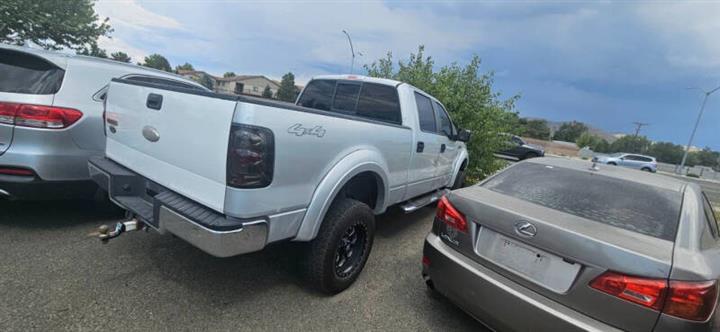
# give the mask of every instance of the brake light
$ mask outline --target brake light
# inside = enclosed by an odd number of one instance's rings
[[[60,129],[68,127],[78,121],[83,116],[82,112],[74,109],[49,106],[10,103],[0,103],[0,123],[11,124],[18,126],[53,129]]]
[[[445,195],[440,200],[437,207],[436,214],[436,218],[443,222],[450,227],[454,228],[462,232],[467,233],[467,224],[465,216],[456,209],[449,201]]]
[[[589,285],[593,288],[618,297],[631,302],[645,306],[672,316],[695,321],[704,321],[708,319],[714,310],[717,299],[717,281],[680,281],[672,280],[668,283],[665,279],[653,279],[623,275],[615,272],[606,272],[593,280]]]
[[[712,313],[716,303],[717,295],[717,285],[716,281],[691,282],[689,281],[670,281],[670,289],[663,312],[666,314],[690,320],[699,321],[704,321],[708,319]]]
[[[665,279],[652,279],[628,276],[613,272],[607,272],[594,279],[589,286],[596,289],[631,302],[639,304],[659,311],[662,307],[664,298],[667,290],[667,283]]]
[[[271,130],[267,128],[247,125],[234,124],[231,129],[228,149],[227,164],[227,185],[238,188],[259,188],[268,186],[272,182],[274,167],[274,136]]]
[[[7,175],[33,176],[34,175],[33,171],[29,169],[10,167],[0,167],[0,174]]]

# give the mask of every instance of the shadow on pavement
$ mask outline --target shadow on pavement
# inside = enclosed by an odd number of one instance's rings
[[[123,212],[119,209],[112,206],[108,203],[98,203],[91,200],[34,201],[16,201],[0,200],[0,225],[4,225],[13,227],[34,228],[57,228],[95,222],[100,220],[119,219],[123,217]]]

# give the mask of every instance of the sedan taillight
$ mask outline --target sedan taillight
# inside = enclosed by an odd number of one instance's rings
[[[608,271],[596,278],[590,283],[590,287],[631,302],[659,311],[665,314],[693,321],[704,321],[708,319],[715,308],[717,297],[717,281],[682,281],[658,279],[630,276]]]
[[[49,106],[0,102],[0,123],[9,124],[19,126],[50,129],[59,129],[66,128],[78,121],[83,116],[82,112],[74,109]]]
[[[227,185],[232,187],[241,188],[259,188],[268,186],[272,182],[274,167],[274,136],[271,130],[267,128],[240,124],[233,124],[230,133],[227,161]]]
[[[456,209],[449,201],[445,195],[440,200],[437,207],[436,214],[436,218],[440,221],[444,223],[448,226],[463,232],[467,233],[468,229],[467,222],[465,216]]]

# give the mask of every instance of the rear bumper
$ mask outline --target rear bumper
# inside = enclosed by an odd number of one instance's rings
[[[501,331],[621,331],[613,327],[591,318],[531,291],[460,254],[441,241],[439,237],[431,233],[427,236],[424,246],[424,256],[430,260],[430,266],[424,266],[423,275],[432,280],[435,289],[471,315],[494,329]]]
[[[0,199],[25,200],[71,199],[84,198],[92,198],[98,187],[92,180],[68,181],[45,181],[34,176],[26,176],[0,175]]]
[[[266,219],[243,220],[225,216],[198,203],[177,194],[139,175],[104,157],[90,158],[88,165],[91,178],[102,188],[108,191],[110,199],[116,204],[132,213],[141,221],[162,233],[172,233],[209,254],[218,257],[227,257],[261,250],[266,246],[268,234],[268,224]]]

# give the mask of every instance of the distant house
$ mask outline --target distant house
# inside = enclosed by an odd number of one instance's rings
[[[261,96],[266,86],[269,86],[273,96],[275,97],[280,86],[279,83],[262,75],[238,75],[230,77],[216,78],[216,83],[215,88],[216,92],[227,94],[240,94]]]
[[[217,80],[218,78],[203,71],[191,70],[178,70],[177,74],[186,78],[193,80],[200,83],[203,76],[207,76],[211,79],[214,88],[217,84]]]

